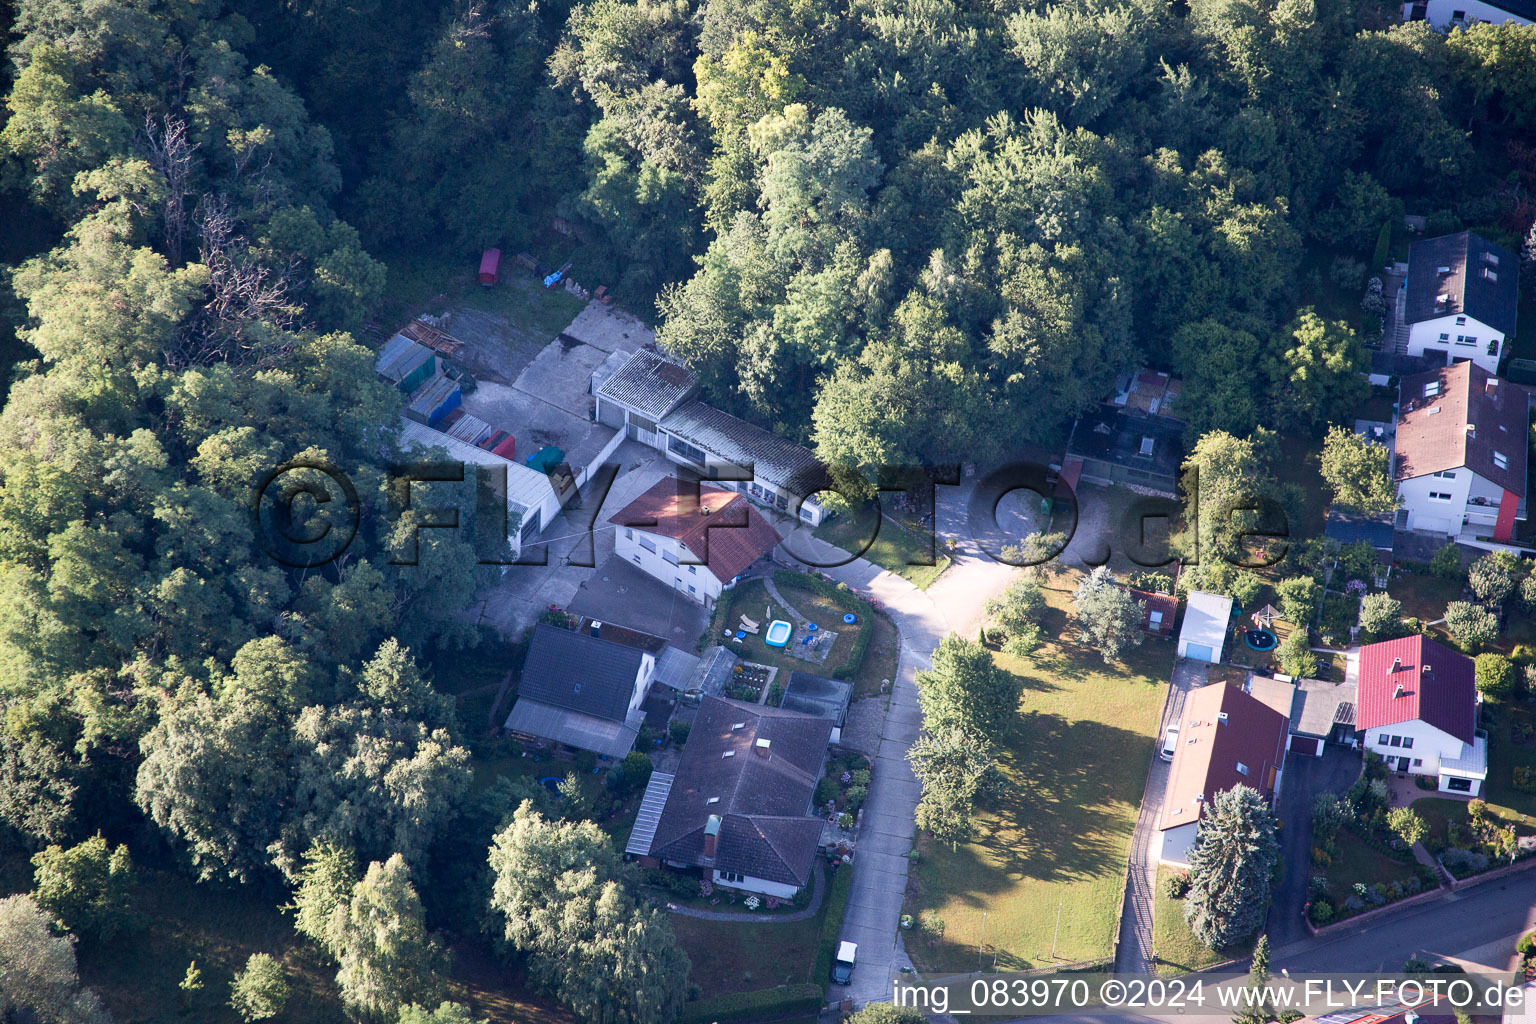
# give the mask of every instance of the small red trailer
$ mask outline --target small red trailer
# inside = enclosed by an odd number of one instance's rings
[[[479,282],[484,286],[488,287],[497,283],[501,256],[500,248],[489,248],[483,252],[479,270]]]

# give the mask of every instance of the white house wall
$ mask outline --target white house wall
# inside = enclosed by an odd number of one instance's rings
[[[1409,757],[1410,761],[1409,773],[1420,775],[1438,776],[1442,757],[1460,757],[1464,744],[1460,740],[1420,720],[1413,721],[1367,730],[1364,748],[1385,758]],[[1413,737],[1412,749],[1384,745],[1378,741],[1385,735]],[[1423,763],[1417,766],[1410,765],[1415,758]],[[1394,771],[1399,770],[1395,761],[1390,765]]]
[[[1473,318],[1459,313],[1411,324],[1407,350],[1409,356],[1436,355],[1445,360],[1447,352],[1451,358],[1470,360],[1489,373],[1497,373],[1504,334]],[[1473,344],[1457,344],[1457,337],[1476,337]],[[1489,341],[1497,341],[1499,345],[1491,356],[1488,351]],[[1465,324],[1458,324],[1457,320],[1465,320]]]
[[[707,566],[696,564],[698,557],[674,539],[635,528],[616,526],[615,549],[619,556],[688,598],[706,606],[713,606],[724,587]],[[668,553],[678,560],[676,566],[666,559]],[[641,541],[656,547],[654,551],[648,550]]]
[[[716,885],[739,890],[743,890],[786,899],[793,897],[799,890],[797,886],[749,876],[741,876],[740,880],[726,881],[722,879],[721,874],[718,870],[713,872],[713,880]]]
[[[1460,532],[1473,475],[1469,469],[1462,468],[1454,471],[1454,478],[1431,476],[1418,477],[1400,482],[1398,488],[1403,507],[1408,511],[1406,527],[1411,530],[1435,532],[1450,536]],[[1433,492],[1451,495],[1449,500],[1433,499],[1429,496]]]
[[[1161,831],[1162,843],[1159,859],[1163,863],[1185,868],[1189,866],[1190,851],[1193,847],[1199,822],[1191,822]]]
[[[1450,25],[1458,12],[1464,13],[1464,24],[1486,21],[1495,24],[1509,21],[1524,25],[1532,24],[1531,20],[1482,2],[1478,0],[1428,0],[1423,19],[1438,29],[1444,30]],[[1402,16],[1405,21],[1412,18],[1413,3],[1404,3],[1402,7]]]

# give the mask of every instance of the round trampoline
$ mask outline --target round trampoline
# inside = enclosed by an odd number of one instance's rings
[[[1277,636],[1269,629],[1250,628],[1245,631],[1245,641],[1250,648],[1257,651],[1270,651],[1276,648],[1278,644]]]

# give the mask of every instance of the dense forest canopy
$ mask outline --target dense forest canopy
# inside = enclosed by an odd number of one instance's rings
[[[1501,24],[1445,34],[1400,19],[1392,0],[553,0],[15,0],[0,7],[9,42],[0,137],[1,354],[14,359],[0,433],[0,822],[27,847],[79,844],[98,831],[169,857],[191,873],[310,892],[313,936],[353,978],[375,978],[364,936],[380,906],[424,935],[415,883],[448,870],[433,922],[474,933],[494,883],[484,853],[500,828],[504,847],[556,850],[597,841],[540,815],[513,786],[468,801],[470,766],[453,710],[418,669],[417,658],[475,642],[458,609],[484,572],[463,533],[416,532],[386,480],[400,395],[375,377],[363,330],[404,262],[426,253],[468,261],[485,245],[571,257],[583,282],[608,284],[702,380],[709,400],[805,443],[844,469],[997,459],[1026,442],[1052,441],[1123,372],[1144,364],[1183,376],[1197,460],[1229,469],[1268,458],[1276,429],[1320,436],[1360,399],[1357,327],[1312,308],[1328,259],[1359,287],[1382,227],[1406,211],[1427,214],[1433,232],[1468,226],[1518,248],[1536,210],[1536,29]],[[314,570],[288,569],[261,555],[246,507],[253,480],[295,457],[337,465],[359,485],[366,536],[359,553]],[[540,884],[500,865],[497,927],[522,950],[585,949],[600,939],[518,919]],[[615,866],[592,897],[646,949],[672,953],[670,932],[623,895]],[[432,988],[379,983],[350,1005],[376,1016]],[[679,993],[666,980],[646,1005],[676,1009]],[[389,564],[420,542],[420,567]],[[550,241],[556,216],[574,232]]]

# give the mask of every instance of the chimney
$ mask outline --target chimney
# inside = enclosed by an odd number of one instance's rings
[[[1402,683],[1398,683],[1395,689],[1394,698],[1405,696],[1405,688]]]
[[[602,622],[596,620],[592,620],[590,627],[590,635],[593,637],[601,637]]]
[[[1392,673],[1399,672],[1402,666],[1400,658],[1395,657],[1392,663],[1390,671]]]
[[[707,817],[704,834],[703,857],[712,859],[716,856],[718,837],[721,824],[721,819],[719,815],[712,814]]]
[[[755,741],[754,748],[754,752],[761,758],[766,759],[770,759],[771,740],[764,738],[760,738]]]

